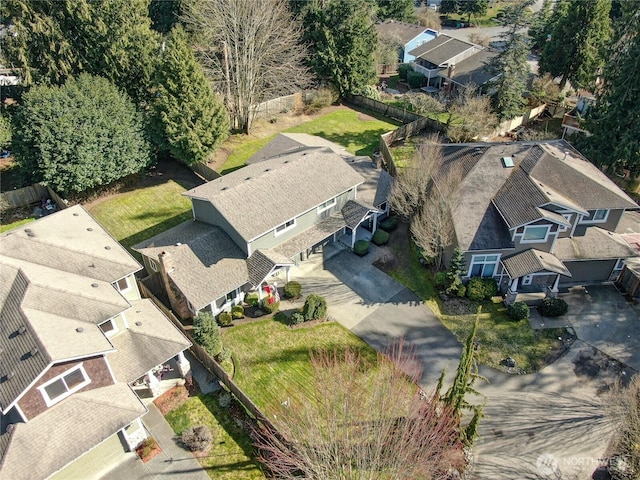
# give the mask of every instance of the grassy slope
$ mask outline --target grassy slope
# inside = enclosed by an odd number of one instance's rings
[[[18,227],[29,223],[36,220],[35,218],[27,218],[25,219],[19,220],[8,224],[4,224],[0,225],[0,233],[11,230]]]

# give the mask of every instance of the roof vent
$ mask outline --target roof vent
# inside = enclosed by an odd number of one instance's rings
[[[229,188],[225,186],[225,187],[222,188],[221,191],[224,191],[228,189]]]
[[[6,377],[6,380],[10,380],[15,375],[13,371],[11,371],[7,373],[5,377]]]
[[[25,329],[27,328],[23,325],[19,327],[17,331],[20,335],[25,333],[27,329]]]
[[[76,212],[75,212],[71,215],[75,216],[79,216],[80,215]]]
[[[36,347],[35,347],[29,351],[31,357],[32,355],[32,357],[38,354],[39,353],[39,349]]]
[[[93,288],[97,288],[99,285],[96,283],[92,283],[91,285]]]
[[[84,332],[84,328],[82,327],[78,327],[75,329],[77,333],[82,333]]]
[[[87,231],[91,232],[92,230],[93,232],[93,228],[89,227],[88,226]]]
[[[502,157],[502,163],[504,168],[512,168],[514,167],[514,163],[512,157],[508,156],[504,156],[506,157]]]
[[[181,242],[178,242],[174,245],[179,246],[183,245],[182,244]]]
[[[250,180],[252,177],[246,177],[245,180],[246,181]]]
[[[103,247],[106,249],[104,250],[110,250],[111,248],[111,247],[107,245],[108,246]]]
[[[139,327],[142,326],[142,322],[141,321],[137,321],[136,320],[135,325]]]
[[[27,228],[23,230],[27,233],[31,233],[33,231],[29,228]]]
[[[96,267],[94,263],[92,263],[88,266],[91,268],[95,268]]]
[[[268,168],[264,170],[264,172],[268,172],[272,170],[269,168]]]

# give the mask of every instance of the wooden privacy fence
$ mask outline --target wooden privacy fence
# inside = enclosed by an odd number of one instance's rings
[[[531,120],[537,118],[547,107],[546,103],[539,106],[531,109],[527,111],[524,115],[516,117],[512,119],[506,120],[499,125],[492,133],[490,136],[500,136],[515,129],[520,126],[528,124]]]
[[[219,380],[256,419],[267,428],[279,435],[277,428],[273,424],[262,412],[259,408],[231,378],[228,374],[214,358],[209,355],[205,349],[194,341],[191,329],[186,329],[180,320],[176,317],[172,311],[168,308],[138,279],[137,281],[142,297],[151,299],[154,303],[172,322],[182,333],[188,337],[192,344],[189,350],[212,374],[216,376]]]
[[[296,92],[296,93],[266,101],[251,107],[253,112],[254,118],[267,118],[270,116],[285,112],[296,110],[298,106],[302,104],[302,92]]]
[[[211,168],[207,164],[199,162],[189,166],[190,169],[205,180],[208,181],[214,180],[221,177],[222,175]]]
[[[63,209],[67,208],[66,201],[49,187],[37,183],[30,186],[18,189],[7,191],[0,194],[0,211],[6,211],[14,208],[27,207],[32,204],[40,202],[42,198],[49,198],[54,201],[59,209]]]
[[[348,98],[349,102],[368,109],[387,117],[395,119],[404,123],[412,122],[422,118],[422,116],[414,113],[402,108],[391,105],[366,97],[358,95],[353,95]]]

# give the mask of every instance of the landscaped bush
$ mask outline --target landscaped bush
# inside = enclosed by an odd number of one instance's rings
[[[492,278],[471,277],[467,286],[467,294],[468,298],[474,301],[481,301],[489,299],[498,294],[498,289],[496,281]]]
[[[240,319],[244,318],[245,314],[244,313],[244,307],[240,305],[235,305],[237,306],[233,306],[231,310],[231,314],[233,319]]]
[[[300,283],[295,281],[289,281],[291,282],[287,282],[284,286],[284,294],[286,298],[296,298],[300,295],[301,291],[301,287],[302,288]]]
[[[329,106],[336,102],[338,99],[337,89],[333,88],[320,88],[315,92],[309,95],[306,100],[306,106],[305,110],[309,113],[316,112],[321,109]]]
[[[374,233],[373,238],[373,240],[372,238],[373,243],[379,246],[383,245],[387,243],[389,239],[389,233],[383,230],[379,229]]]
[[[226,348],[223,348],[219,355],[215,358],[219,363],[223,363],[228,361],[231,359],[232,351]]]
[[[447,273],[448,272],[442,271],[435,273],[434,281],[436,286],[439,287],[444,287],[448,286],[449,281],[449,277]]]
[[[259,294],[254,292],[249,294],[245,297],[245,301],[249,306],[253,307],[257,307],[259,304]]]
[[[461,298],[465,296],[467,292],[467,287],[461,282],[463,281],[457,275],[446,289],[445,292],[448,295],[453,295],[457,296]]]
[[[400,80],[406,81],[408,77],[408,73],[413,71],[413,70],[410,64],[404,63],[397,66],[398,73]]]
[[[302,313],[305,321],[320,319],[325,317],[327,312],[327,307],[326,300],[321,296],[314,294],[310,294],[307,298],[303,307]]]
[[[212,445],[213,439],[212,433],[209,427],[205,425],[198,425],[184,430],[181,436],[181,442],[187,449],[193,452],[196,451],[205,451]]]
[[[369,249],[369,242],[365,240],[358,240],[360,241],[356,241],[353,248],[353,252],[359,256],[363,257],[364,256],[368,253]]]
[[[548,297],[543,300],[541,308],[541,314],[546,317],[554,317],[563,315],[568,312],[568,305],[566,301],[562,299],[550,297]]]
[[[409,87],[413,89],[422,87],[424,85],[426,77],[422,73],[410,71],[407,75],[407,80]]]
[[[379,223],[379,228],[387,232],[391,232],[395,230],[396,229],[398,225],[398,221],[397,217],[388,217],[384,219]]]
[[[515,302],[507,307],[507,314],[511,320],[516,321],[524,320],[529,319],[530,315],[530,310],[527,304],[523,302]]]
[[[218,317],[217,323],[221,326],[227,326],[231,325],[232,321],[232,316],[230,313],[226,312],[222,312]]]
[[[289,324],[291,325],[295,325],[303,323],[305,319],[304,315],[300,312],[293,312],[290,317],[289,320]]]
[[[268,313],[273,313],[279,311],[280,301],[274,301],[270,303],[269,304],[269,300],[274,297],[270,297],[263,299],[263,300],[260,308]]]

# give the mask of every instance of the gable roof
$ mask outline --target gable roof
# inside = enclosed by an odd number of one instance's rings
[[[451,79],[452,81],[461,85],[465,85],[472,84],[481,86],[497,76],[491,72],[487,67],[494,57],[498,56],[498,52],[488,49],[483,49],[456,64]],[[447,69],[440,72],[440,76],[449,78]]]
[[[408,53],[413,56],[429,62],[437,66],[446,66],[451,59],[469,50],[474,50],[479,51],[483,48],[474,44],[453,38],[447,35],[441,34],[435,39],[425,43]]]
[[[382,36],[395,36],[399,38],[404,45],[423,33],[435,38],[438,34],[435,31],[416,24],[412,24],[387,18],[384,22],[378,23],[375,26],[379,37]]]
[[[246,256],[227,234],[218,227],[196,221],[187,221],[134,246],[134,250],[156,260],[162,252],[169,255],[173,266],[168,274],[171,279],[197,310],[202,309],[212,301],[245,284],[249,278],[247,269]]]
[[[286,154],[289,154],[315,148],[327,148],[341,156],[351,157],[351,154],[343,147],[335,143],[318,136],[301,133],[280,133],[266,145],[252,156],[246,163],[248,165],[263,161],[267,159]]]
[[[244,239],[248,242],[326,201],[363,183],[364,179],[356,172],[340,157],[328,149],[313,149],[300,153],[286,154],[280,157],[272,158],[250,165],[183,193],[188,197],[210,201],[218,211]]]
[[[295,262],[275,251],[267,249],[268,250],[257,249],[247,260],[247,264],[249,276],[249,280],[252,285],[256,287],[261,284],[276,266],[295,265]]]
[[[557,258],[553,254],[533,249],[529,249],[503,258],[502,257],[501,261],[511,279],[521,277],[538,272],[545,271],[557,273],[571,278],[571,274],[565,265]]]

